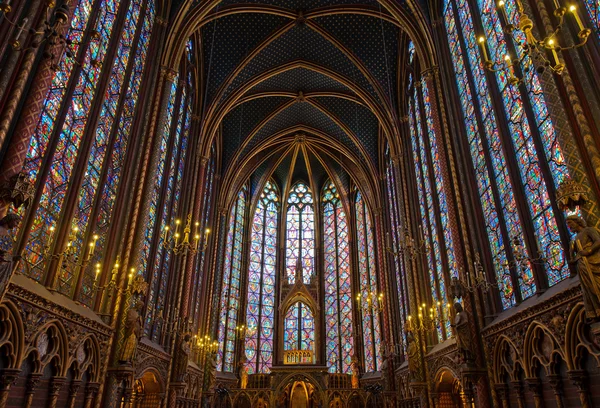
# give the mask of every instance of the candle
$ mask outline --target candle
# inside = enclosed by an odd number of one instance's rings
[[[508,23],[508,16],[505,7],[505,2],[502,0],[500,0],[497,4],[497,9],[500,10],[501,14],[503,15],[506,22]]]
[[[21,38],[23,34],[25,31],[25,26],[28,22],[28,18],[24,18],[21,23],[21,24],[17,26],[18,31],[17,31],[11,44],[14,49],[19,49],[21,46]]]
[[[485,37],[481,36],[480,36],[478,41],[479,41],[480,46],[483,57],[484,62],[490,61],[489,60],[487,51],[487,47]]]
[[[97,281],[99,276],[101,272],[101,264],[99,263],[96,264],[95,276],[94,280],[95,282]]]
[[[131,285],[135,271],[135,268],[131,268],[130,273],[128,276],[128,286]]]
[[[391,241],[389,232],[387,232],[386,235],[386,244],[387,248],[391,248]]]
[[[560,9],[561,7],[561,6],[558,0],[554,0],[553,2],[555,7],[555,9]]]
[[[578,26],[580,32],[585,30],[585,27],[584,27],[580,18],[578,14],[577,7],[574,5],[570,5],[569,8],[569,10],[573,15],[575,19]]]
[[[553,57],[555,65],[558,65],[560,62],[556,51],[557,47],[554,39],[552,38],[550,38],[547,42],[547,47],[551,50]]]
[[[54,225],[49,228],[49,232],[47,242],[48,246],[50,246],[52,242],[53,237],[55,229]]]

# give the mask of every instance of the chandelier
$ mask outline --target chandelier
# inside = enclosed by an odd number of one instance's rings
[[[371,291],[366,290],[358,293],[356,297],[357,305],[365,311],[369,312],[373,312],[377,313],[383,311],[383,293],[379,293]]]
[[[185,226],[183,230],[183,239],[181,239],[181,234],[179,231],[181,224],[181,219],[175,219],[174,235],[170,235],[171,228],[169,225],[165,226],[163,233],[163,246],[172,250],[176,255],[185,254],[188,252],[192,255],[195,255],[199,249],[199,242],[201,237],[199,230],[200,222],[194,222],[195,230],[193,240],[190,241],[192,219],[192,215],[188,214]],[[199,250],[203,253],[206,249],[210,232],[208,227],[204,232],[205,235],[203,247]]]
[[[421,228],[419,225],[419,239],[415,240],[409,233],[408,227],[406,225],[402,231],[402,235],[398,238],[399,242],[399,249],[395,251],[389,232],[386,235],[386,243],[385,247],[386,251],[396,257],[400,255],[406,254],[409,258],[413,259],[427,252],[429,248],[428,247],[427,242],[423,237]],[[401,224],[405,224],[402,220]]]
[[[447,313],[449,316],[450,306],[449,302],[444,307],[441,302],[437,302],[437,303],[429,307],[424,302],[419,308],[418,313],[414,319],[412,315],[408,316],[405,326],[407,332],[416,332],[425,334],[435,332],[439,326],[441,326],[444,322],[444,309],[447,309]]]
[[[519,66],[525,58],[530,58],[538,73],[542,73],[547,67],[560,76],[564,70],[565,65],[561,63],[557,53],[581,47],[586,44],[591,31],[583,25],[577,6],[573,4],[566,6],[561,5],[559,0],[554,0],[554,14],[559,22],[545,38],[537,38],[533,32],[534,25],[532,20],[525,12],[521,0],[516,0],[516,9],[513,17],[504,0],[499,0],[496,5],[500,15],[499,20],[504,32],[511,37],[520,47],[522,51],[514,61],[509,54],[505,55],[501,61],[494,61],[489,59],[487,48],[487,42],[485,36],[480,36],[478,40],[483,58],[483,65],[489,72],[507,71],[509,84],[516,85],[523,80],[515,74],[514,65]],[[578,41],[570,44],[563,39],[559,41],[559,37],[563,30],[567,15],[571,15],[578,27]]]

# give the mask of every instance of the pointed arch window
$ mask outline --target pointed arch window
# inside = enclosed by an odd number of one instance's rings
[[[298,260],[300,257],[302,268],[303,278],[303,282],[308,284],[314,272],[314,250],[315,246],[314,235],[314,217],[313,196],[311,191],[307,184],[300,182],[293,186],[289,193],[287,202],[286,235],[286,270],[288,282],[291,284],[295,283],[295,277]]]
[[[218,333],[218,341],[219,345],[217,367],[219,371],[233,372],[234,364],[235,345],[240,293],[240,285],[242,262],[242,251],[245,226],[245,217],[247,202],[247,192],[245,187],[239,193],[236,201],[231,211],[229,222],[229,227],[226,239],[225,254],[223,273],[223,282],[221,290],[220,313]]]
[[[356,216],[356,223],[358,254],[358,265],[360,284],[360,290],[362,298],[366,298],[372,293],[378,293],[375,246],[374,245],[375,240],[371,218],[365,201],[359,191],[356,196],[355,204]],[[362,308],[361,314],[363,338],[364,368],[366,372],[373,372],[381,369],[382,359],[380,348],[382,332],[379,314],[372,309]]]
[[[401,207],[402,200],[398,190],[395,175],[396,165],[390,157],[389,146],[386,153],[387,159],[386,180],[387,194],[390,222],[390,234],[386,239],[390,241],[386,244],[391,246],[393,251],[397,254],[401,254],[401,235],[405,230]],[[404,328],[407,314],[406,306],[408,303],[407,278],[403,255],[398,255],[393,257],[393,266],[396,283],[397,294],[400,314],[400,320],[401,328]]]
[[[421,222],[419,228],[418,241],[425,240],[427,247],[426,256],[428,276],[430,284],[433,303],[447,304],[446,284],[446,273],[450,272],[452,276],[456,276],[457,270],[451,233],[448,223],[448,208],[443,183],[441,166],[438,160],[438,148],[429,102],[429,90],[425,81],[416,81],[411,71],[409,75],[408,94],[408,100],[409,124],[412,150],[415,163],[415,171],[417,192]],[[445,315],[444,323],[438,327],[438,336],[441,341],[450,336],[450,326],[449,319]],[[410,65],[415,66],[415,51],[412,41],[408,48]],[[442,316],[446,308],[442,307],[439,312]]]
[[[284,323],[284,350],[310,350],[315,351],[314,345],[315,321],[313,313],[309,306],[302,302],[298,301],[288,308],[286,313]]]
[[[325,312],[326,352],[327,362],[330,372],[345,373],[350,373],[350,365],[354,350],[352,311],[352,302],[348,222],[339,195],[334,184],[330,180],[325,186],[322,193],[323,214],[324,270],[325,291],[324,292]]]
[[[268,180],[260,195],[254,216],[252,225],[250,251],[246,321],[247,330],[246,334],[245,349],[249,374],[258,373],[268,373],[272,365],[273,353],[276,263],[278,218],[280,203],[278,192],[274,183]]]
[[[154,0],[132,0],[127,8],[121,7],[121,1],[81,0],[76,4],[67,37],[71,41],[73,54],[82,58],[81,65],[75,63],[75,59],[66,55],[59,61],[36,128],[32,136],[22,171],[42,189],[41,197],[32,207],[34,211],[27,216],[33,218],[31,229],[22,236],[26,241],[24,257],[29,266],[28,276],[41,282],[45,277],[46,267],[43,256],[47,243],[52,240],[52,228],[58,224],[60,217],[69,217],[71,226],[79,230],[78,237],[71,243],[77,252],[81,252],[85,236],[87,242],[95,233],[98,237],[96,257],[87,264],[92,265],[103,255],[101,251],[116,195],[116,188],[120,177],[145,62],[154,18]],[[70,271],[60,275],[56,290],[68,296],[74,296],[83,303],[90,305],[92,297],[93,266],[76,274]],[[60,214],[67,195],[78,195],[74,214]],[[86,171],[74,174],[73,170],[81,161]],[[107,52],[111,44],[117,45],[114,57]],[[99,34],[98,38],[88,38],[91,27]],[[108,83],[105,88],[99,78],[108,75]],[[118,21],[119,14],[127,14],[122,25]],[[89,135],[91,142],[82,143],[85,135]],[[92,115],[92,109],[98,108],[99,115]],[[78,186],[70,191],[70,185]]]
[[[519,43],[505,37],[494,3],[490,0],[479,0],[472,3],[465,0],[445,0],[444,5],[444,20],[466,129],[467,141],[476,178],[481,207],[485,220],[490,252],[501,294],[502,306],[507,308],[533,295],[540,286],[555,284],[569,275],[562,253],[561,233],[566,239],[567,233],[560,231],[556,216],[560,214],[550,201],[551,191],[568,176],[565,160],[546,103],[538,76],[529,57],[523,58],[522,67],[525,91],[509,83],[504,72],[486,76],[476,42],[475,25],[480,24],[487,39],[491,58],[499,60],[513,50],[519,57],[523,55],[523,49]],[[515,262],[526,257],[547,259],[536,267],[543,270],[546,279],[534,279],[534,265],[527,261]],[[507,0],[505,4],[509,18],[514,20],[516,11],[515,0]],[[494,89],[500,96],[498,101],[493,100],[490,95]],[[534,237],[526,239],[523,230],[533,231]],[[495,81],[487,81],[491,77],[495,77]]]

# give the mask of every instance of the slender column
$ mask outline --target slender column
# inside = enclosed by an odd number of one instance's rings
[[[76,397],[79,389],[81,385],[81,380],[72,380],[70,385],[69,386],[69,395],[67,405],[68,408],[73,408],[75,407]]]
[[[24,408],[28,408],[32,407],[33,396],[40,382],[42,374],[40,373],[33,373],[29,375],[27,380],[25,394],[25,400],[23,406]]]
[[[589,395],[588,378],[586,373],[582,370],[573,370],[568,372],[568,377],[576,387],[579,393],[580,402],[582,408],[591,408],[591,404],[590,402]]]
[[[498,397],[501,403],[502,408],[510,408],[510,406],[508,396],[508,386],[505,384],[496,384],[495,386],[496,394]]]
[[[525,408],[524,387],[521,381],[514,381],[510,383],[513,385],[517,399],[517,404],[518,408]]]
[[[11,387],[15,381],[16,381],[21,370],[19,369],[5,369],[0,372],[0,408],[5,408],[7,402]]]
[[[94,405],[94,401],[98,392],[99,388],[99,383],[88,383],[86,386],[85,391],[84,404],[84,408],[90,408]]]
[[[525,381],[530,391],[532,392],[534,400],[535,408],[544,408],[544,404],[542,392],[542,387],[541,382],[539,378],[527,378]]]
[[[36,65],[36,72],[29,88],[28,94],[23,106],[18,124],[13,133],[10,144],[0,167],[0,184],[8,180],[21,171],[31,137],[37,126],[45,98],[49,90],[53,78],[55,62],[62,54],[64,45],[59,43],[59,36],[66,36],[69,26],[69,22],[77,2],[69,0],[65,2],[65,7],[56,8],[54,12],[55,19],[59,10],[61,19],[57,23],[54,34],[47,40],[42,59]],[[26,51],[23,61],[19,67],[19,72],[6,103],[0,116],[0,146],[4,145],[11,122],[14,118],[15,113],[35,62],[38,50],[36,45],[41,41],[40,35],[36,35],[32,42],[33,48]],[[3,200],[0,203],[0,219],[6,214],[9,203]]]
[[[55,377],[50,380],[49,389],[48,408],[57,408],[58,397],[62,388],[66,381],[66,377]]]
[[[550,385],[554,392],[556,403],[557,408],[564,408],[563,396],[563,392],[562,383],[560,375],[556,374],[547,375]]]

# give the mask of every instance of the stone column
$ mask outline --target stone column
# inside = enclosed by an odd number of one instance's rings
[[[67,405],[67,407],[72,408],[74,408],[75,404],[76,397],[81,384],[81,380],[72,380],[69,386],[69,395]]]
[[[521,381],[514,381],[510,383],[512,384],[514,389],[515,389],[515,393],[517,398],[517,404],[518,408],[525,408],[524,389],[523,385],[522,385]]]
[[[544,408],[544,403],[543,399],[541,382],[539,378],[527,378],[525,381],[530,391],[532,392],[534,399],[535,408]]]
[[[582,408],[590,408],[591,406],[589,398],[588,381],[587,374],[582,370],[573,370],[568,372],[568,377],[573,383],[576,387],[579,393],[580,401]]]
[[[554,392],[556,403],[557,408],[564,408],[563,397],[563,392],[562,383],[560,375],[556,374],[547,375],[550,385]]]
[[[505,384],[496,384],[495,386],[496,394],[498,397],[500,401],[502,408],[510,408],[510,406],[508,396],[508,386]]]
[[[84,404],[84,408],[91,408],[94,404],[95,398],[98,392],[100,384],[98,383],[88,383],[86,386],[85,391]]]
[[[4,369],[0,374],[0,408],[5,408],[8,398],[11,386],[16,381],[21,370],[19,369]]]
[[[37,387],[39,384],[42,374],[40,373],[33,373],[29,375],[27,380],[25,394],[25,399],[23,407],[26,408],[30,408],[32,405],[33,396]]]
[[[53,377],[50,381],[49,385],[49,389],[48,408],[57,408],[58,397],[62,388],[66,381],[66,377]]]

